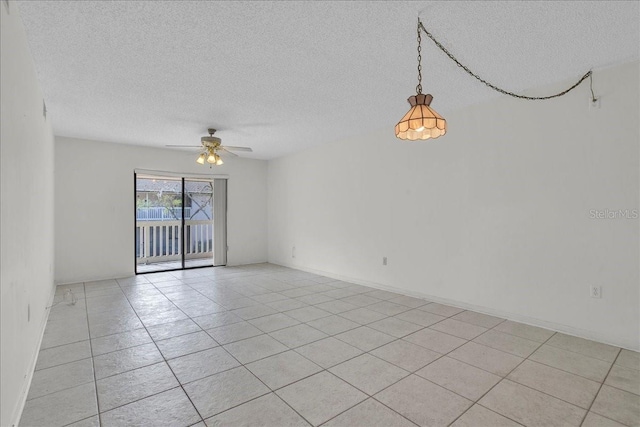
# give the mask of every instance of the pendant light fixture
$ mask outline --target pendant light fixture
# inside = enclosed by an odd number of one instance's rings
[[[422,94],[421,53],[421,22],[418,18],[417,34],[418,48],[418,84],[416,87],[417,94],[408,98],[411,108],[399,122],[395,127],[395,133],[397,138],[405,140],[424,140],[441,136],[446,133],[446,120],[429,106],[433,98],[430,94]]]
[[[586,72],[578,81],[568,88],[558,93],[545,96],[533,96],[521,95],[501,88],[480,77],[463,64],[426,29],[418,16],[417,34],[418,48],[418,84],[416,88],[417,94],[408,98],[411,108],[395,127],[395,133],[397,138],[405,140],[424,140],[441,136],[445,134],[447,129],[447,121],[429,106],[433,98],[430,94],[422,95],[421,38],[422,31],[434,42],[436,46],[469,75],[490,88],[504,95],[525,100],[547,100],[563,96],[577,87],[588,78],[590,79],[591,103],[595,105],[598,101],[593,91],[593,78],[592,71]]]

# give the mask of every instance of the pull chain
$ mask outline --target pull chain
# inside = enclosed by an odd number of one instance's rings
[[[421,83],[422,79],[421,69],[422,71],[421,61],[422,57],[421,56],[421,25],[422,25],[420,20],[418,17],[417,35],[418,49],[417,47],[418,54],[417,58],[418,60],[418,85],[416,86],[416,90],[417,94],[422,94],[422,87]]]

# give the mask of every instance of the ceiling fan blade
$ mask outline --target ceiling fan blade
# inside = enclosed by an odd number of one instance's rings
[[[227,150],[227,151],[231,150],[236,151],[250,152],[254,151],[251,148],[247,147],[229,146],[224,145],[226,146],[221,146],[219,147]]]
[[[165,145],[165,147],[171,147],[188,148],[202,148],[202,145],[194,146],[196,145]]]
[[[217,148],[219,149],[219,150],[231,155],[234,156],[238,157],[238,155],[228,150],[224,147],[221,146]]]

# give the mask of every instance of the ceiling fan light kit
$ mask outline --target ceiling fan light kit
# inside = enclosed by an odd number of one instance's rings
[[[216,129],[210,128],[208,130],[209,136],[201,137],[201,146],[194,146],[194,148],[199,148],[203,150],[196,159],[196,163],[203,165],[207,163],[218,166],[225,164],[220,155],[221,151],[233,156],[237,156],[233,151],[253,152],[253,151],[250,147],[228,146],[223,146],[220,138],[212,136],[216,131]],[[167,145],[167,147],[176,147],[183,148],[192,146],[180,145]]]
[[[445,48],[424,26],[418,16],[417,32],[418,52],[418,84],[415,89],[417,94],[408,98],[411,108],[395,127],[395,134],[397,138],[411,141],[437,138],[445,134],[447,130],[447,121],[429,106],[433,98],[431,94],[422,94],[421,35],[422,31],[454,62],[468,74],[495,91],[513,97],[526,100],[546,100],[562,96],[566,94],[575,88],[588,78],[590,78],[591,101],[594,105],[598,100],[595,96],[592,85],[592,70],[585,73],[574,85],[559,93],[547,96],[536,97],[520,95],[500,88],[490,83],[477,75],[464,65]]]
[[[206,151],[201,153],[195,162],[202,165],[206,162],[210,164],[218,166],[224,164],[224,163],[220,156],[216,153],[214,148],[206,147]]]
[[[208,163],[216,165],[222,165],[224,162],[222,160],[219,155],[214,152],[210,152],[206,160],[207,162]]]

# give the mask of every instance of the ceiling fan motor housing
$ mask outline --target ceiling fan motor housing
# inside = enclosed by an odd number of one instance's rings
[[[212,148],[216,148],[220,146],[221,144],[221,139],[217,137],[211,136],[203,136],[205,137],[201,137],[201,141],[204,146]]]

